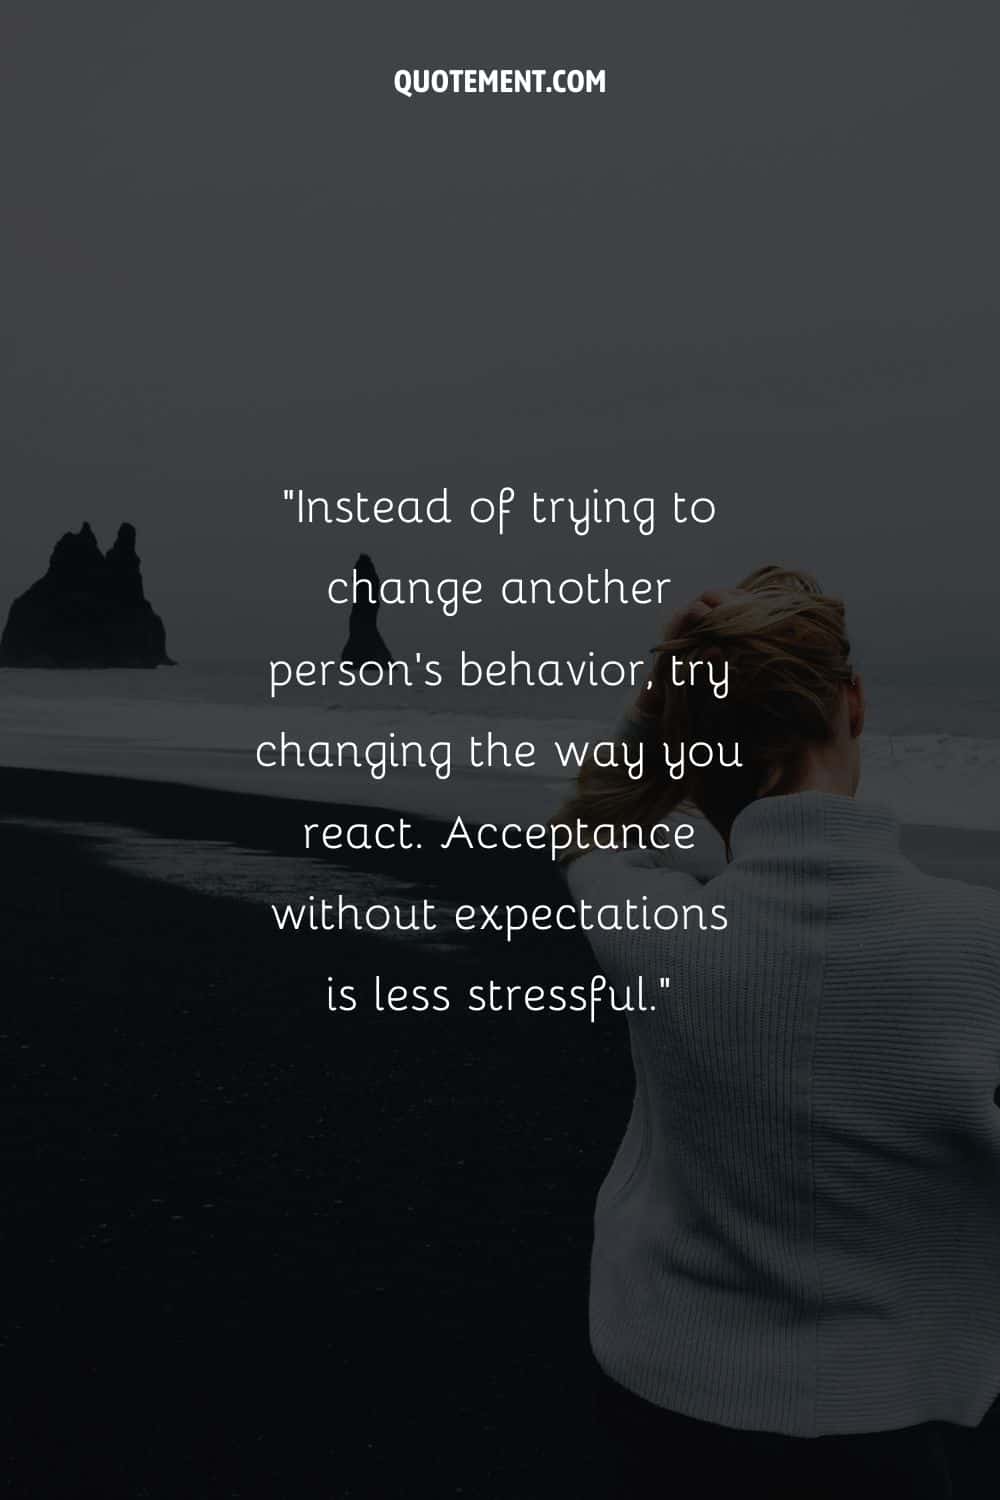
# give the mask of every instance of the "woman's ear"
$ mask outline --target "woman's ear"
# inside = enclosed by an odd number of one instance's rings
[[[847,702],[851,737],[855,739],[859,738],[864,728],[867,707],[862,680],[859,675],[855,674],[847,686]]]

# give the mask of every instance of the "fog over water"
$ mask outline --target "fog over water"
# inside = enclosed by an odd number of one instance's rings
[[[575,574],[597,565],[674,578],[679,593],[733,580],[767,560],[796,562],[848,597],[855,630],[889,661],[994,653],[997,522],[984,478],[992,473],[998,377],[993,119],[993,33],[989,8],[964,9],[960,26],[938,7],[890,2],[877,8],[734,7],[623,11],[613,32],[596,2],[574,6],[573,54],[607,70],[607,94],[575,98],[401,98],[391,87],[401,57],[468,55],[470,16],[450,8],[448,25],[402,5],[351,12],[351,68],[343,68],[337,17],[286,17],[277,29],[269,6],[244,4],[236,37],[221,13],[200,15],[196,50],[180,13],[131,6],[95,49],[87,8],[67,9],[55,50],[40,17],[24,14],[1,73],[0,111],[20,145],[8,179],[9,356],[0,370],[6,485],[15,517],[0,551],[0,607],[41,572],[56,535],[88,518],[106,546],[123,518],[136,522],[148,589],[178,660],[323,653],[345,626],[324,602],[327,580],[368,549],[381,572]],[[433,495],[446,483],[457,498],[487,493],[712,495],[720,518],[700,536],[576,535],[516,518],[502,544],[472,527],[355,526],[327,539],[291,524],[282,492]],[[506,637],[634,649],[635,621],[562,612],[528,622],[486,605],[455,635],[440,618],[414,621],[431,650]],[[565,62],[565,30],[537,8],[496,21],[495,52],[507,56],[519,27],[524,57]],[[31,96],[32,63],[43,66],[58,118]],[[490,51],[491,20],[476,14],[475,55]]]

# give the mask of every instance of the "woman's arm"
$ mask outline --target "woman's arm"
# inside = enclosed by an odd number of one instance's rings
[[[644,742],[655,737],[666,710],[670,683],[669,654],[663,651],[663,644],[681,638],[716,607],[743,597],[745,590],[708,589],[676,611],[667,624],[661,644],[651,649],[656,659],[640,692],[629,704],[616,727],[615,738],[631,743]]]
[[[610,763],[598,760],[592,752],[586,759],[577,778],[575,791],[551,821],[572,829],[572,840],[562,859],[567,865],[592,851],[588,830],[601,827],[620,830],[620,846],[644,847],[647,841],[641,832],[661,824],[683,801],[683,789],[664,775],[660,750],[667,736],[672,704],[669,695],[675,678],[674,663],[690,643],[684,639],[703,617],[735,596],[736,591],[707,590],[674,614],[656,651],[658,656],[643,686],[615,731],[616,740],[647,745],[649,750],[640,757],[613,757]]]
[[[695,850],[679,849],[635,851],[628,856],[631,868],[667,868],[704,882],[720,874],[727,864],[725,845],[713,826],[693,808],[684,808],[684,820],[693,825]],[[648,678],[637,696],[630,700],[616,724],[613,737],[631,746],[641,744],[651,749],[660,736],[670,685],[670,667],[659,647],[654,647],[655,661]],[[743,590],[708,589],[676,611],[667,624],[663,639],[667,642],[680,638],[717,606],[743,596]]]

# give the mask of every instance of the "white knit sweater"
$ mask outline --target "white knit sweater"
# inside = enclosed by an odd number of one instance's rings
[[[570,866],[571,892],[580,901],[725,904],[728,930],[678,934],[595,933],[594,950],[613,983],[643,978],[653,1012],[628,1016],[637,1093],[628,1129],[598,1198],[591,1284],[591,1338],[598,1361],[613,1378],[651,1402],[720,1425],[806,1436],[891,1429],[934,1419],[975,1426],[1000,1389],[1000,895],[922,874],[899,854],[897,820],[886,810],[834,795],[807,793],[756,801],[738,817],[732,832],[733,862],[706,883],[658,863],[665,855],[587,854]]]

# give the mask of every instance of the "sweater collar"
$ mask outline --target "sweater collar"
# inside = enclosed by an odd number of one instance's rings
[[[836,847],[847,856],[898,853],[900,828],[898,817],[887,807],[831,793],[809,791],[758,799],[742,811],[733,822],[730,840],[734,860],[770,855],[819,844]]]

